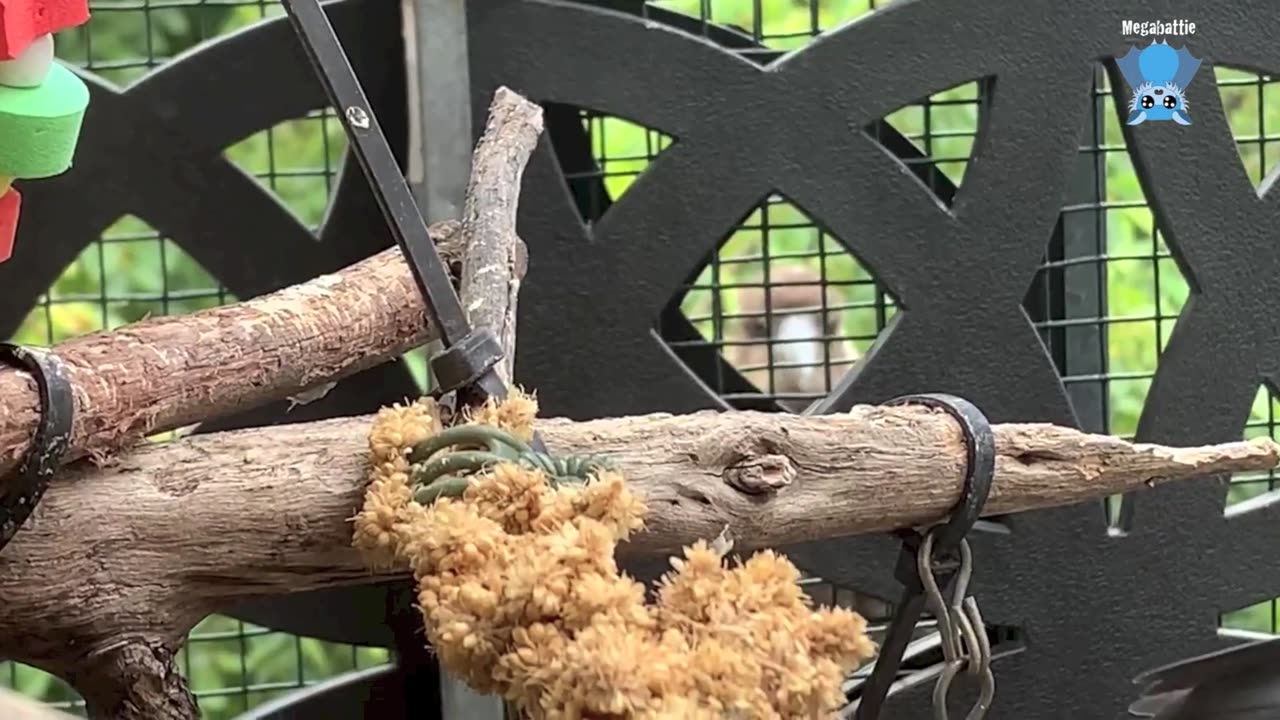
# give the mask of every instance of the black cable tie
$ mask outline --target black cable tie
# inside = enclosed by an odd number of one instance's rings
[[[506,384],[492,369],[503,356],[502,347],[493,333],[472,330],[447,268],[438,251],[363,88],[319,0],[284,0],[282,6],[347,134],[350,149],[358,161],[383,216],[412,273],[426,307],[428,318],[439,329],[442,342],[448,349],[432,360],[432,368],[443,388],[431,394],[437,398],[455,390],[459,406],[479,404],[491,398],[499,401],[507,396]],[[538,452],[547,451],[540,435],[536,433],[531,444]]]
[[[430,364],[441,394],[455,391],[474,384],[504,358],[503,348],[493,332],[487,329],[482,328],[472,330],[456,343],[451,345],[432,358]]]
[[[0,551],[6,546],[30,516],[43,495],[51,478],[60,465],[70,443],[74,416],[74,396],[64,365],[52,352],[7,342],[0,344],[0,362],[29,372],[36,382],[40,401],[40,418],[30,447],[20,464],[0,482]]]
[[[956,555],[961,543],[980,518],[989,496],[995,470],[995,441],[990,422],[976,406],[964,399],[946,394],[931,393],[902,396],[886,402],[886,406],[921,405],[945,411],[957,421],[962,431],[966,448],[967,462],[962,495],[936,539],[931,560],[941,587],[949,586],[959,565]],[[903,529],[894,533],[903,540],[894,576],[903,586],[903,592],[870,676],[865,685],[853,720],[877,720],[903,661],[904,654],[926,605],[926,597],[916,561],[924,537],[914,529]]]

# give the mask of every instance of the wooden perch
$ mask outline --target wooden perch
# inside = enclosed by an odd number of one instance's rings
[[[367,369],[439,337],[428,320],[418,289],[397,247],[339,271],[256,299],[185,315],[154,318],[113,331],[88,334],[58,345],[55,353],[66,365],[74,391],[76,414],[68,460],[88,454],[103,456],[151,435],[285,398],[306,388]],[[26,372],[0,367],[0,476],[14,466],[26,452],[40,414],[36,383]],[[429,230],[446,260],[456,264],[462,257],[456,220],[434,224]]]
[[[373,580],[352,547],[350,518],[362,502],[370,416],[193,436],[176,442],[138,447],[103,469],[83,462],[58,476],[28,526],[0,556],[0,647],[15,658],[58,673],[88,694],[86,674],[119,646],[149,648],[154,657],[171,656],[198,620],[243,598]],[[749,412],[658,415],[579,422],[547,419],[538,425],[553,453],[609,453],[651,506],[649,528],[624,547],[626,553],[665,553],[700,538],[714,538],[727,526],[739,549],[885,530],[940,519],[959,498],[965,459],[962,434],[950,416],[924,407],[857,407],[849,414],[813,417]],[[997,466],[988,512],[996,514],[1067,504],[1172,480],[1235,471],[1272,469],[1280,462],[1280,447],[1267,439],[1188,449],[1143,445],[1045,424],[995,425]]]
[[[363,370],[436,338],[417,286],[397,248],[333,274],[253,300],[185,316],[160,318],[61,344],[53,350],[67,365],[75,390],[77,416],[69,456],[93,455],[98,462],[146,435],[230,414]],[[213,607],[242,592],[205,591],[220,584],[218,569],[191,567],[179,583],[193,591],[168,602],[169,588],[138,592],[147,563],[137,563],[133,552],[153,553],[171,543],[128,539],[128,557],[107,560],[112,551],[78,549],[67,572],[76,573],[105,560],[130,577],[123,585],[86,577],[70,595],[21,611],[0,594],[0,656],[28,660],[66,678],[83,694],[92,717],[157,720],[198,717],[194,700],[172,661],[183,637]],[[513,364],[516,294],[528,262],[515,228],[520,178],[543,127],[541,107],[502,87],[495,94],[486,131],[474,154],[463,221],[440,223],[429,228],[445,260],[462,279],[460,297],[475,326],[492,329],[504,342],[506,369]],[[39,414],[35,384],[26,373],[0,369],[0,475],[23,457]],[[9,636],[6,627],[32,610],[39,616],[60,615],[86,602],[104,612],[102,629],[50,656],[48,638],[81,636],[55,620],[37,633]],[[20,533],[24,543],[46,531],[75,546],[83,533],[41,505]],[[0,571],[9,581],[25,563],[17,540],[0,553]],[[160,493],[174,500],[198,490],[185,475],[161,479]],[[287,526],[300,517],[281,505],[275,519]],[[353,505],[331,518],[341,528]],[[102,476],[102,491],[125,489]],[[129,467],[130,453],[114,467]]]
[[[195,704],[172,660],[191,628],[202,618],[245,599],[373,580],[352,547],[350,518],[362,503],[370,416],[202,435],[107,455],[139,437],[245,409],[369,367],[434,337],[415,284],[397,251],[389,251],[350,268],[256,300],[178,318],[162,318],[58,346],[76,387],[75,453],[97,455],[100,463],[78,462],[57,476],[30,521],[0,554],[0,655],[33,664],[68,679],[85,697],[92,717],[159,720],[196,718]],[[961,432],[949,415],[917,407],[860,407],[848,414],[818,417],[755,413],[659,415],[580,422],[547,419],[537,424],[552,452],[610,454],[651,507],[649,529],[623,548],[627,553],[667,553],[698,539],[716,538],[727,526],[739,550],[875,531],[938,520],[949,512],[960,494],[966,457]],[[1280,463],[1280,446],[1266,440],[1182,449],[1143,445],[1043,424],[1008,424],[995,427],[998,459],[988,513],[1001,514],[1097,498],[1163,481],[1234,471],[1271,469]],[[462,269],[461,298],[475,325],[493,329],[513,353],[516,297],[526,261],[513,227],[520,174],[541,129],[540,109],[510,91],[498,91],[485,137],[476,150],[463,223],[435,226],[435,238]],[[23,373],[0,370],[0,473],[22,455],[37,417],[33,385]]]
[[[438,338],[411,274],[398,248],[392,248],[340,271],[254,299],[185,315],[153,318],[113,331],[88,334],[57,345],[56,354],[66,365],[75,391],[76,417],[68,460],[88,454],[102,457],[149,435],[224,416],[286,397],[307,388],[357,373]],[[0,477],[17,463],[26,452],[40,413],[35,383],[26,372],[0,367]],[[462,263],[465,246],[456,220],[434,223],[429,230],[444,260],[456,270]]]
[[[67,365],[77,411],[67,460],[90,454],[99,458],[153,434],[220,417],[293,395],[304,389],[352,375],[438,338],[412,275],[396,247],[340,271],[251,300],[185,315],[154,318],[114,331],[89,334],[58,345],[55,353]],[[497,90],[485,134],[476,148],[462,223],[447,220],[428,228],[444,259],[461,277],[461,297],[474,325],[492,329],[507,348],[514,349],[516,295],[527,268],[527,250],[514,231],[521,176],[543,128],[541,108],[503,86]],[[26,372],[0,367],[0,477],[20,461],[27,450],[40,414],[36,382]],[[498,369],[507,378],[509,362]]]
[[[504,87],[500,87],[491,106],[486,129],[473,153],[472,172],[476,178],[484,178],[486,182],[471,184],[464,204],[461,234],[463,247],[467,248],[467,260],[463,263],[459,292],[461,302],[473,328],[491,330],[505,349],[505,359],[496,366],[497,374],[509,384],[514,361],[519,287],[528,266],[527,248],[516,232],[517,212],[523,172],[543,129],[543,110]]]

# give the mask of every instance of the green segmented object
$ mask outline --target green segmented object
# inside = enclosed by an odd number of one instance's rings
[[[553,485],[564,483],[584,483],[597,472],[613,468],[613,463],[607,458],[599,456],[567,456],[557,457],[535,451],[517,437],[494,426],[477,424],[452,427],[414,447],[409,456],[412,482],[415,486],[415,500],[426,505],[441,497],[460,497],[470,482],[465,475],[480,472],[498,463],[509,462],[544,473]],[[451,446],[454,450],[442,453]]]

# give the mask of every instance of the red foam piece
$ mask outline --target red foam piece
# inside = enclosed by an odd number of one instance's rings
[[[15,59],[24,52],[33,40],[39,37],[83,24],[89,17],[88,0],[0,0],[0,61]]]
[[[16,189],[10,188],[7,193],[0,197],[0,263],[7,261],[12,255],[17,228],[21,202],[21,197]]]

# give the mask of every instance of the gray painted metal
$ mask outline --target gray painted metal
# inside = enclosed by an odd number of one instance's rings
[[[410,138],[408,176],[418,204],[429,223],[461,216],[471,158],[471,106],[466,100],[469,96],[468,50],[465,0],[405,0],[405,6],[412,14],[405,17],[406,33],[410,27],[416,46],[409,54],[410,59],[407,107],[410,115]]]
[[[412,11],[401,21],[413,28],[414,48],[409,54],[413,63],[408,69],[408,105],[410,116],[410,142],[409,175],[416,199],[428,222],[461,217],[470,170],[472,121],[469,91],[470,83],[465,0],[411,0],[406,7]],[[440,676],[441,716],[447,720],[503,720],[504,708],[500,698],[479,695],[455,678],[442,672]]]

